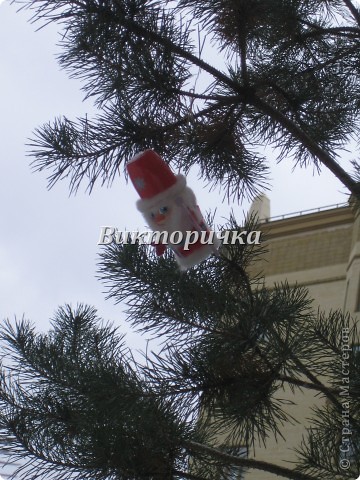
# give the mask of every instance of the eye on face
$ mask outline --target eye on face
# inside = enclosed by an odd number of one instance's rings
[[[155,223],[159,225],[165,222],[165,221],[168,216],[170,211],[168,207],[166,206],[161,206],[159,209],[154,212],[151,212],[151,217]]]

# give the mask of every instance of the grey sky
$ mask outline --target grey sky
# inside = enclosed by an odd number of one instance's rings
[[[113,183],[111,188],[97,188],[90,197],[82,190],[75,196],[69,197],[66,181],[56,185],[51,191],[47,190],[46,174],[31,173],[25,145],[33,130],[56,116],[65,115],[71,119],[92,112],[92,105],[83,102],[79,82],[72,80],[58,66],[54,55],[58,38],[55,27],[51,26],[35,33],[36,26],[28,24],[29,12],[16,13],[16,7],[6,1],[0,4],[0,160],[1,164],[0,187],[1,218],[0,255],[0,318],[25,316],[36,323],[40,329],[46,330],[55,309],[65,303],[85,302],[97,306],[99,315],[119,325],[123,317],[123,308],[104,300],[103,285],[95,279],[96,270],[97,242],[101,225],[112,225],[124,228],[141,227],[145,224],[135,206],[136,194],[133,187],[122,178]],[[271,200],[271,214],[277,215],[346,201],[345,188],[330,174],[324,171],[320,176],[313,176],[311,169],[297,169],[292,173],[293,162],[289,160],[277,166],[274,158],[271,163],[272,190],[267,193]],[[228,215],[230,208],[227,204],[220,205],[223,195],[216,190],[203,189],[194,176],[189,182],[198,197],[200,207],[204,211],[217,207],[217,222]],[[248,203],[234,207],[240,220],[248,207]]]

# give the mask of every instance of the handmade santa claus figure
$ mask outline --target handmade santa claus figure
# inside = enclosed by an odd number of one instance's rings
[[[159,241],[166,239],[165,243],[158,243],[154,245],[158,255],[162,255],[168,246],[172,249],[180,268],[184,270],[199,263],[213,253],[216,253],[219,246],[219,241],[207,225],[196,202],[196,198],[193,192],[186,184],[186,179],[182,174],[175,175],[169,167],[155,151],[147,150],[136,155],[127,165],[129,175],[140,197],[137,203],[137,208],[143,215],[148,224],[153,231],[162,233]]]

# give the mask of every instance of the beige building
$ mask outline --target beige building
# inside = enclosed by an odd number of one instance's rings
[[[357,319],[360,308],[360,215],[348,204],[331,207],[274,218],[270,218],[269,200],[264,196],[255,200],[251,212],[259,211],[260,228],[266,234],[268,253],[255,266],[264,272],[266,286],[270,288],[275,284],[287,280],[290,285],[298,284],[307,287],[315,308],[319,307],[323,310],[341,309],[349,312]],[[278,395],[295,403],[287,407],[289,412],[300,422],[293,425],[287,424],[283,431],[285,441],[280,438],[276,441],[269,438],[266,448],[258,445],[254,453],[249,451],[249,457],[274,463],[289,468],[293,468],[290,462],[297,459],[293,449],[299,445],[306,428],[310,423],[308,418],[311,414],[311,407],[321,401],[311,390],[296,390],[294,395],[288,388]],[[242,471],[235,470],[227,476],[229,480],[276,480],[278,476],[257,470]]]
[[[262,222],[261,227],[267,238],[268,252],[263,259],[261,267],[264,273],[267,286],[286,279],[292,285],[298,284],[306,286],[315,304],[325,310],[341,308],[355,315],[359,310],[360,278],[360,216],[356,214],[355,209],[348,204],[344,205],[291,215]]]

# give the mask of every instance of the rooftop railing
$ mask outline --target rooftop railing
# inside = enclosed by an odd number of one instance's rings
[[[315,213],[321,212],[322,211],[340,208],[348,207],[350,203],[346,202],[343,202],[345,203],[340,203],[321,207],[303,210],[295,212],[293,212],[281,215],[273,216],[267,219],[262,220],[262,222],[267,222],[286,219],[288,218]]]

